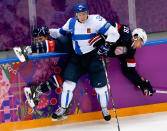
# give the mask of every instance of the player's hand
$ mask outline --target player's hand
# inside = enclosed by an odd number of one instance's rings
[[[110,49],[110,46],[108,46],[105,44],[106,45],[101,45],[97,52],[97,53],[99,56],[103,56],[107,57],[107,55]]]
[[[147,80],[142,80],[142,84],[139,86],[138,86],[142,91],[144,96],[152,96],[153,94],[154,92],[155,94],[155,89],[154,91],[149,81]]]
[[[127,52],[127,48],[124,46],[118,46],[117,48],[116,46],[115,52],[114,50],[115,55],[121,55],[126,53]]]

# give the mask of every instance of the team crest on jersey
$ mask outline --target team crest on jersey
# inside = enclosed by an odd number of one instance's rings
[[[89,28],[87,28],[87,33],[91,33],[91,29]]]

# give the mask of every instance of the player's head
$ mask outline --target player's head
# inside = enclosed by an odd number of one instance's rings
[[[142,29],[141,28],[137,28],[133,30],[132,34],[133,38],[132,36],[133,41],[135,41],[134,45],[133,46],[134,49],[138,48],[142,48],[140,47],[145,44],[147,40],[147,36],[146,32]]]
[[[84,3],[78,3],[80,4],[76,4],[74,8],[74,12],[79,22],[84,23],[85,23],[88,17],[88,8],[86,4]]]
[[[47,39],[49,35],[49,31],[48,27],[44,26],[42,26],[35,28],[33,31],[33,37],[35,41],[35,42],[39,42],[43,41]]]

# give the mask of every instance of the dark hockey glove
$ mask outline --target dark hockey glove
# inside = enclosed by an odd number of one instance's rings
[[[140,88],[145,96],[152,96],[155,91],[155,89],[154,91],[149,81],[147,80],[143,80],[145,81],[142,81],[140,85],[137,87]]]
[[[110,49],[110,46],[105,45],[101,45],[97,52],[98,55],[101,56],[107,57],[107,55]]]
[[[32,33],[32,34],[34,38],[44,36],[49,36],[49,28],[46,26],[41,26],[36,28],[35,28]]]
[[[116,43],[112,42],[106,42],[106,43],[100,46],[97,52],[98,55],[101,56],[107,57],[108,56],[108,52],[112,49],[110,48]]]
[[[97,34],[97,35],[90,39],[88,42],[90,46],[93,45],[93,47],[99,48],[101,45],[105,44],[105,36],[101,34]]]

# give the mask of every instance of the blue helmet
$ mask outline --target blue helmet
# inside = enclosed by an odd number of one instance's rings
[[[78,3],[80,4],[76,4],[74,8],[74,13],[78,13],[88,11],[88,8],[86,4],[84,3]]]

